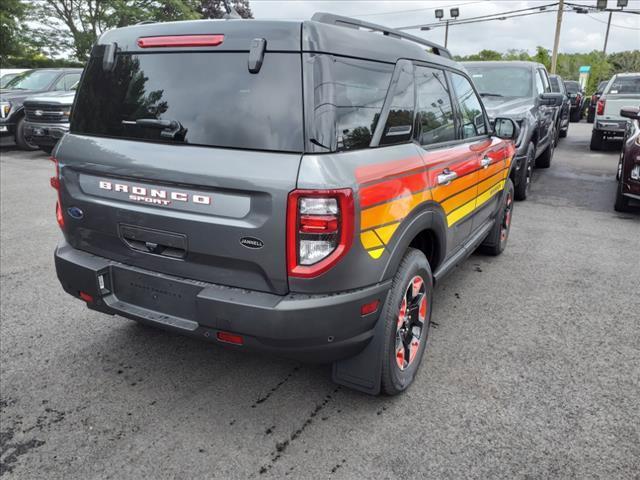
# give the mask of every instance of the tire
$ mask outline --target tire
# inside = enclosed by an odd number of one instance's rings
[[[24,129],[25,125],[25,121],[24,117],[17,121],[15,138],[16,144],[20,149],[28,151],[34,151],[40,148],[36,145],[32,144],[26,139]]]
[[[560,132],[559,123],[557,124],[555,128],[554,141],[554,148],[558,146],[560,136]]]
[[[502,253],[506,247],[509,236],[511,226],[513,210],[514,188],[512,181],[508,178],[505,188],[500,208],[496,217],[496,221],[493,227],[479,248],[481,252],[489,255],[496,256]]]
[[[549,168],[554,154],[555,148],[554,142],[552,140],[549,145],[541,155],[537,158],[535,163],[537,168]],[[553,133],[551,134],[555,136],[555,128]]]
[[[569,124],[567,124],[567,127],[563,130],[561,129],[559,133],[559,137],[562,138],[566,138],[568,134],[569,126]]]
[[[618,185],[616,189],[616,196],[614,206],[614,210],[620,212],[628,212],[632,210],[629,204],[629,198],[624,196],[622,192],[622,185],[623,185],[622,181],[618,181]]]
[[[382,391],[388,395],[396,395],[406,390],[412,383],[419,368],[426,346],[432,309],[433,281],[431,270],[425,255],[419,250],[409,248],[401,262],[394,277],[391,289],[382,312],[385,323],[381,381]]]
[[[593,109],[589,108],[587,116],[587,123],[593,123],[595,119],[595,109]]]
[[[580,114],[580,110],[574,108],[574,109],[570,111],[570,122],[579,122],[580,120],[581,115]]]
[[[521,169],[520,178],[518,184],[515,188],[515,199],[521,201],[526,199],[529,192],[533,174],[533,168],[535,160],[535,145],[530,141],[527,150],[526,163],[525,168]]]
[[[603,135],[602,132],[596,130],[592,130],[592,133],[590,143],[590,150],[595,151],[599,151],[603,149],[604,141]]]

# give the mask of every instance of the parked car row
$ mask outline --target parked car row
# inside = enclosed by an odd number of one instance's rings
[[[515,167],[510,174],[515,187],[515,199],[526,200],[531,183],[534,167],[547,168],[551,165],[555,147],[560,136],[565,136],[568,125],[563,126],[560,112],[566,97],[561,93],[552,91],[551,81],[544,65],[533,62],[492,61],[488,62],[462,62],[469,73],[481,96],[490,118],[501,117],[508,117],[514,120],[520,128],[520,133],[516,141]]]
[[[75,93],[75,88],[80,79],[82,69],[76,68],[71,69],[61,68],[59,69],[35,69],[18,73],[5,84],[0,92],[0,145],[15,145],[25,150],[34,150],[41,148],[46,151],[50,151],[58,140],[69,128],[70,113]]]

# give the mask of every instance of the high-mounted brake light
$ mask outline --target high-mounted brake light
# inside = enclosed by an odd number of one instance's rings
[[[50,177],[50,185],[57,191],[58,195],[58,199],[56,203],[56,219],[58,224],[61,229],[64,229],[65,225],[64,216],[62,212],[61,202],[60,195],[60,182],[59,165],[57,159],[54,157],[50,157],[50,160],[54,163],[55,167],[55,176]]]
[[[137,43],[140,48],[176,47],[196,47],[217,46],[223,43],[224,39],[224,34],[200,34],[198,35],[184,35],[164,36],[142,37],[138,38]]]
[[[602,96],[598,101],[597,106],[597,115],[603,115],[604,113],[606,101]]]
[[[295,190],[289,194],[287,212],[287,259],[289,276],[307,278],[317,276],[325,272],[337,263],[348,251],[353,241],[354,221],[354,214],[353,195],[351,189],[341,189],[337,190]]]

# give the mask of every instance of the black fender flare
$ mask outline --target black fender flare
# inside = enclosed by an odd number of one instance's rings
[[[395,235],[395,239],[389,244],[390,253],[381,278],[380,281],[391,279],[396,272],[401,261],[412,240],[420,233],[426,229],[432,232],[438,244],[437,247],[436,257],[431,268],[434,272],[438,265],[442,263],[446,255],[447,249],[447,225],[446,216],[441,206],[433,201],[427,201],[415,209],[404,219]]]

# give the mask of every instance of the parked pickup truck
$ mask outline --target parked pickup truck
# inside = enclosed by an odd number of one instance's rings
[[[597,103],[596,111],[591,138],[590,145],[591,150],[601,150],[608,139],[616,137],[623,137],[627,127],[627,118],[622,117],[620,114],[621,109],[628,107],[634,107],[640,105],[640,73],[621,73],[613,76],[605,88]]]
[[[511,227],[514,191],[510,176],[518,127],[510,118],[495,118],[492,128],[481,99],[467,74],[445,48],[402,32],[345,17],[317,13],[310,21],[206,20],[132,26],[104,33],[93,48],[74,105],[70,130],[53,151],[57,171],[51,182],[58,194],[56,216],[65,238],[55,251],[56,272],[64,290],[94,310],[118,315],[236,349],[265,351],[301,360],[332,363],[334,381],[370,393],[400,394],[412,383],[426,349],[434,284],[479,247],[492,256],[503,252]]]
[[[558,125],[560,110],[564,100],[564,94],[552,92],[547,71],[543,65],[535,62],[491,61],[487,62],[462,62],[471,76],[483,100],[491,119],[499,116],[512,118],[519,124],[521,131],[516,143],[517,150],[512,178],[515,188],[515,199],[526,200],[531,183],[534,167],[549,168],[560,132]]]
[[[17,144],[18,147],[24,150],[37,150],[39,146],[30,143],[26,137],[25,126],[26,121],[23,103],[26,98],[47,92],[60,91],[70,91],[73,86],[78,83],[83,69],[73,68],[71,69],[42,69],[30,70],[21,74],[9,81],[5,87],[0,92],[0,145],[6,145]]]
[[[26,121],[25,126],[25,135],[29,143],[37,146],[47,153],[51,153],[55,145],[58,141],[69,129],[69,120],[72,106],[75,96],[75,90],[68,92],[51,92],[46,95],[27,98],[24,102],[25,117]]]

